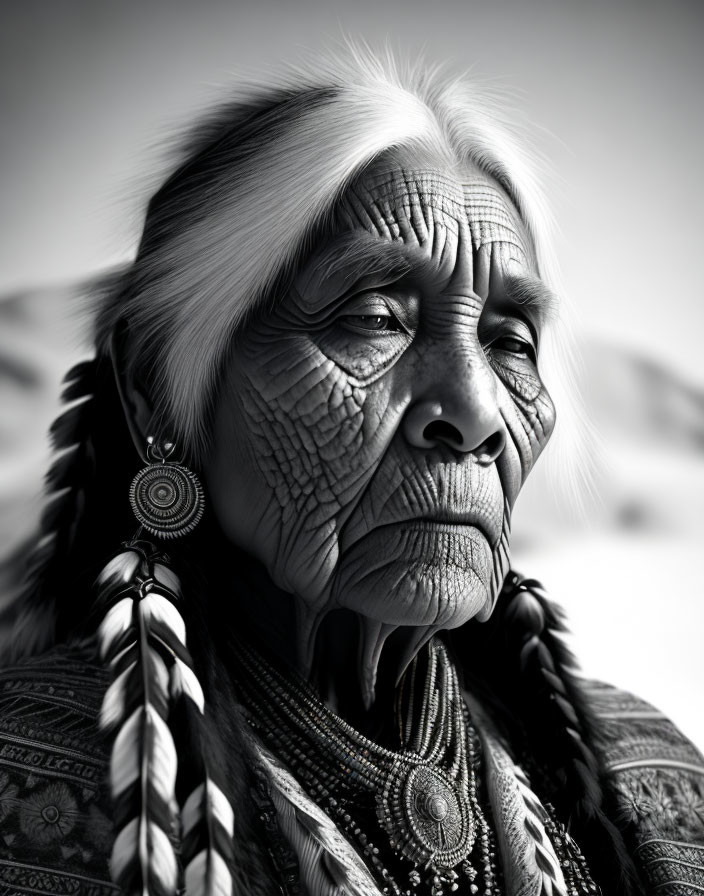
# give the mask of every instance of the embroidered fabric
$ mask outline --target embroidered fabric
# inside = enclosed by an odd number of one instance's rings
[[[108,862],[113,836],[107,785],[107,755],[101,751],[96,721],[107,677],[91,663],[91,651],[60,648],[53,651],[50,663],[42,656],[16,669],[0,671],[0,894],[34,894],[110,896],[118,892],[109,881]]]
[[[617,819],[629,832],[636,859],[651,890],[659,896],[693,896],[704,892],[704,757],[663,714],[633,695],[595,682],[588,682],[584,686],[599,722],[600,744],[607,768],[615,784],[619,815]]]

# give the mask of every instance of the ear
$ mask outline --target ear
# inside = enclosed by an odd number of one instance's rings
[[[154,418],[153,406],[145,386],[135,374],[128,361],[129,355],[129,329],[125,321],[119,321],[113,330],[110,342],[110,353],[116,384],[129,430],[137,452],[145,463],[149,463],[146,453],[148,436],[156,434],[153,430]]]

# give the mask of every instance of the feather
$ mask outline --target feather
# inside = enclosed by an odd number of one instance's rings
[[[185,871],[186,896],[229,896],[233,888],[231,869],[233,857],[234,812],[225,794],[209,775],[207,757],[204,752],[202,705],[192,699],[190,691],[182,688],[180,703],[185,732],[189,735],[193,748],[185,751],[189,758],[179,764],[180,786],[177,781],[177,791],[188,792],[188,782],[198,781],[182,802],[181,814],[182,836],[182,860]],[[176,661],[170,672],[178,669],[181,676],[187,664]],[[192,672],[199,694],[203,694]]]
[[[227,799],[220,789],[211,781],[200,783],[184,803],[181,814],[183,834],[187,836],[191,833],[195,825],[199,820],[206,798],[210,800],[213,816],[227,833],[231,836],[234,830],[234,813]]]
[[[127,584],[131,582],[142,558],[138,552],[132,550],[128,550],[117,555],[104,567],[97,580],[96,584],[100,590],[116,584]]]
[[[151,591],[142,601],[140,606],[145,616],[145,623],[150,624],[155,622],[163,626],[174,635],[180,643],[185,644],[186,634],[184,621],[174,604],[166,597],[155,591]]]
[[[45,504],[26,566],[24,580],[3,613],[12,630],[7,647],[5,661],[45,650],[56,637],[62,600],[73,611],[75,606],[74,593],[67,585],[67,573],[76,573],[72,563],[77,546],[78,534],[86,504],[86,491],[93,482],[95,470],[92,436],[95,414],[94,401],[84,401],[62,412],[51,426],[51,441],[56,454],[45,480]],[[90,361],[74,367],[65,378],[65,402],[87,397],[95,391],[97,362]],[[24,566],[27,547],[22,545],[22,562],[18,558],[18,569]],[[63,595],[71,595],[70,604]]]
[[[176,788],[181,810],[182,841],[181,856],[185,874],[186,896],[230,896],[233,886],[231,869],[233,857],[234,812],[226,796],[211,776],[206,752],[204,715],[205,703],[202,688],[192,667],[192,660],[183,642],[172,645],[177,650],[171,658],[170,673],[170,689],[178,718],[178,731],[181,739],[179,773]]]
[[[133,626],[133,601],[131,597],[125,597],[109,609],[98,630],[98,637],[101,659],[106,659],[109,652],[115,649],[115,646],[119,639],[127,634]]]
[[[181,588],[179,578],[173,571],[163,564],[157,562],[154,565],[153,573],[155,580],[166,588],[178,598],[181,593]]]
[[[178,864],[169,836],[174,820],[175,785],[178,766],[177,753],[172,733],[166,721],[170,711],[170,673],[160,652],[160,643],[151,632],[153,620],[177,619],[183,627],[179,612],[169,613],[164,604],[171,606],[164,596],[151,591],[153,551],[135,547],[120,554],[109,562],[99,577],[99,604],[112,602],[99,628],[100,656],[109,663],[114,678],[105,694],[100,716],[103,730],[117,730],[110,757],[110,779],[117,833],[111,870],[114,881],[128,894],[144,896],[175,896],[178,883]]]
[[[322,852],[322,861],[335,885],[344,893],[346,885],[348,884],[348,877],[347,870],[344,864],[327,851]]]
[[[194,671],[178,657],[174,657],[174,663],[171,672],[171,695],[175,698],[183,694],[189,697],[197,707],[202,714],[204,711],[204,697],[202,688]]]
[[[50,427],[49,432],[51,443],[55,451],[76,443],[81,443],[88,437],[90,420],[86,412],[86,405],[90,406],[90,402],[82,402],[81,404],[71,407],[54,420]]]
[[[369,896],[380,891],[374,879],[353,846],[347,841],[330,818],[306,795],[297,781],[263,746],[249,735],[251,746],[266,776],[282,833],[298,856],[303,890],[327,896]],[[341,889],[339,883],[344,874]]]
[[[183,838],[185,846],[199,828],[205,826],[208,834],[205,847],[190,857],[184,848],[186,896],[230,896],[233,886],[231,874],[223,852],[231,859],[231,846],[234,829],[234,814],[226,797],[212,780],[207,780],[196,788],[184,804],[182,811]]]
[[[177,763],[177,758],[172,736],[165,722],[151,706],[137,708],[120,730],[113,748],[110,764],[111,787],[113,798],[119,797],[144,775],[148,777],[149,785],[155,795],[168,804],[173,797]]]
[[[187,896],[230,896],[234,887],[231,872],[233,848],[234,814],[226,796],[208,773],[203,718],[205,699],[187,648],[185,623],[176,605],[181,591],[177,575],[163,562],[163,556],[145,542],[138,542],[110,561],[99,577],[99,599],[110,605],[99,630],[101,656],[108,661],[114,676],[103,701],[101,724],[104,729],[117,730],[110,762],[111,789],[118,817],[119,858],[113,869],[114,880],[132,894],[141,887],[141,896],[172,896],[177,881],[175,857],[167,833],[175,796],[181,804],[181,854]],[[167,720],[172,721],[178,747]]]
[[[170,894],[176,892],[178,881],[178,868],[174,849],[165,832],[154,822],[148,822],[148,829],[147,842],[141,856],[143,867],[149,867],[150,871],[162,885],[165,892]]]
[[[45,484],[47,495],[72,487],[76,472],[83,460],[83,453],[75,443],[60,454],[53,462],[45,477]]]
[[[134,817],[118,834],[114,841],[111,859],[111,872],[114,880],[118,880],[124,877],[127,868],[131,861],[134,854],[138,852],[139,819]]]
[[[95,386],[95,363],[91,359],[90,361],[80,362],[71,368],[64,377],[64,389],[61,395],[62,402],[68,403],[77,399],[87,397],[93,393]]]
[[[54,492],[49,498],[43,509],[41,517],[41,525],[43,530],[48,531],[53,531],[62,529],[69,523],[73,515],[74,509],[71,503],[64,500],[65,496],[64,492]]]
[[[223,859],[216,852],[208,853],[204,850],[194,858],[185,870],[185,885],[187,896],[231,896],[233,888],[232,878],[229,870]]]
[[[124,718],[126,705],[126,687],[128,679],[134,672],[137,665],[136,661],[128,665],[112,682],[104,695],[99,718],[99,725],[102,730],[110,730]]]
[[[546,811],[531,788],[521,768],[515,765],[513,771],[518,784],[518,789],[526,808],[525,827],[533,841],[535,862],[542,876],[543,889],[544,893],[557,894],[561,896],[566,896],[567,892],[565,881],[559,862],[545,830],[544,823],[547,816]]]

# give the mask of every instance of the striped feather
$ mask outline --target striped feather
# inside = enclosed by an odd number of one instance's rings
[[[158,592],[152,591],[141,602],[142,611],[145,615],[145,620],[147,624],[155,623],[163,626],[176,637],[180,643],[185,644],[186,637],[185,624],[182,617],[174,605],[169,599]]]
[[[142,776],[148,776],[149,787],[167,806],[173,797],[177,763],[177,757],[172,737],[167,725],[152,706],[145,706],[137,709],[122,727],[115,741],[110,762],[112,797],[118,798],[133,785],[142,781]]]
[[[182,660],[175,656],[171,674],[171,694],[174,699],[182,695],[187,696],[196,706],[201,714],[204,712],[205,704],[203,692],[199,681],[194,671]]]
[[[184,836],[188,836],[198,821],[201,811],[201,807],[207,798],[210,802],[213,817],[230,836],[234,830],[234,814],[229,802],[223,793],[214,782],[210,780],[199,785],[191,794],[184,804],[182,811],[182,824]]]
[[[298,858],[303,890],[323,896],[375,896],[382,893],[362,859],[329,817],[310,799],[290,772],[284,768],[264,746],[248,734],[250,744],[266,776],[282,833]]]
[[[197,787],[185,802],[182,811],[182,824],[184,848],[185,882],[187,896],[231,896],[233,884],[229,866],[222,852],[231,860],[232,854],[231,845],[234,832],[234,813],[226,797],[213,781],[209,779]],[[189,858],[187,846],[190,840],[197,842],[198,829],[206,829],[207,833],[203,847]]]
[[[548,837],[544,825],[547,818],[547,813],[535,794],[531,789],[528,781],[520,766],[514,766],[513,770],[518,786],[518,790],[526,807],[525,826],[526,830],[532,840],[535,852],[534,856],[536,865],[542,877],[542,889],[541,893],[545,896],[567,896],[567,889],[562,871],[551,842]]]
[[[181,594],[180,580],[177,575],[168,567],[158,562],[154,564],[153,573],[155,580],[166,588],[178,598]]]
[[[129,894],[144,896],[173,896],[178,884],[177,863],[168,837],[176,796],[181,804],[181,854],[186,896],[231,896],[234,887],[231,872],[233,853],[234,813],[227,799],[208,772],[205,741],[205,699],[186,645],[186,625],[176,605],[182,592],[179,579],[150,544],[139,541],[109,562],[99,578],[99,601],[108,607],[99,630],[100,655],[109,665],[114,677],[105,695],[100,719],[104,730],[117,730],[111,757],[111,784],[119,831],[113,856],[112,878]],[[175,738],[166,720],[172,722]]]
[[[137,664],[135,660],[126,667],[112,682],[106,691],[101,708],[99,720],[100,728],[105,731],[110,730],[124,718],[126,707],[126,691],[130,677],[136,672]]]
[[[141,560],[141,556],[135,551],[129,550],[114,557],[104,568],[100,574],[96,583],[99,588],[103,588],[117,583],[125,584],[129,584],[132,580]]]
[[[185,873],[185,881],[186,893],[190,896],[231,896],[233,886],[231,874],[225,862],[217,852],[209,852],[203,851],[196,856],[187,867]]]
[[[109,664],[114,677],[104,696],[100,719],[102,729],[116,731],[110,762],[110,777],[117,835],[112,855],[111,872],[115,883],[129,896],[175,896],[178,889],[178,864],[170,836],[174,826],[175,785],[178,766],[177,751],[167,721],[170,711],[170,675],[162,651],[162,641],[153,634],[154,625],[166,630],[176,622],[176,638],[186,633],[183,621],[167,597],[153,590],[153,550],[139,546],[117,555],[105,568],[99,578],[98,602],[109,605],[99,629],[100,657]]]
[[[179,695],[175,710],[181,714],[179,728],[184,740],[180,753],[184,758],[179,767],[179,779],[177,783],[177,795],[181,804],[182,848],[181,856],[185,875],[186,896],[230,896],[233,890],[231,870],[233,857],[234,812],[226,796],[210,775],[204,742],[204,702],[202,690],[195,674],[186,661],[175,656],[171,668],[171,692]]]
[[[133,626],[133,601],[130,596],[122,599],[109,609],[98,631],[98,639],[100,647],[100,656],[104,661],[110,652],[114,651],[119,640],[128,634]]]
[[[114,881],[124,878],[135,854],[139,848],[139,819],[135,818],[118,833],[114,843],[111,858],[111,871]]]

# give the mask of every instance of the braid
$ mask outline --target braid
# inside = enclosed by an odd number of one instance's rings
[[[78,524],[85,507],[87,486],[94,473],[94,460],[90,437],[94,416],[97,360],[78,363],[65,376],[61,402],[74,405],[63,411],[50,428],[51,445],[57,455],[45,478],[47,503],[40,520],[39,530],[26,567],[23,586],[8,611],[18,613],[13,622],[13,635],[7,646],[11,654],[39,652],[51,643],[55,635],[57,607],[52,597],[66,585],[63,576],[74,546]]]
[[[590,711],[582,697],[574,672],[576,664],[562,637],[566,629],[560,610],[548,600],[540,583],[534,579],[524,579],[511,570],[506,578],[496,611],[486,624],[471,623],[457,631],[453,640],[462,662],[468,683],[494,712],[510,743],[523,744],[525,755],[547,770],[546,780],[542,781],[560,817],[568,821],[571,831],[584,850],[595,878],[607,892],[632,896],[640,891],[637,873],[620,832],[606,814],[610,797],[608,780],[593,750],[594,737]]]
[[[113,880],[127,894],[175,896],[180,878],[171,832],[180,825],[181,845],[180,852],[186,896],[229,896],[233,888],[232,874],[234,815],[230,802],[216,782],[208,750],[204,695],[186,641],[186,626],[181,613],[182,593],[179,579],[166,563],[169,558],[149,542],[133,540],[105,567],[98,580],[97,612],[105,615],[98,631],[101,658],[111,672],[112,681],[105,694],[100,721],[102,729],[114,736],[110,767],[110,776],[117,834],[110,863]]]

